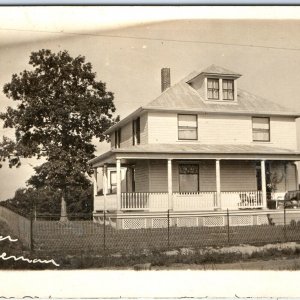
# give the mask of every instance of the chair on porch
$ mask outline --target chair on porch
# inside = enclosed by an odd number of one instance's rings
[[[257,194],[254,192],[242,192],[238,195],[240,196],[240,201],[238,204],[239,209],[245,209],[254,208],[258,205],[257,198]]]

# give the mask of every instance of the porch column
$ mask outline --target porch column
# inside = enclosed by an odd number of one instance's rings
[[[93,184],[93,188],[94,196],[97,196],[98,191],[97,180],[97,168],[94,168]]]
[[[104,204],[104,210],[106,210],[106,203],[107,187],[107,166],[108,165],[104,164],[103,169],[103,173],[102,182],[103,188]]]
[[[121,161],[120,159],[116,159],[116,172],[117,188],[117,211],[120,211],[121,209]]]
[[[261,178],[262,184],[261,182],[262,188],[262,202],[263,208],[267,208],[267,202],[266,185],[266,179],[265,164],[265,160],[261,160]]]
[[[221,189],[220,172],[220,161],[218,158],[216,161],[216,189],[217,195],[216,193],[217,201],[217,206],[220,210],[221,208]]]
[[[168,159],[167,167],[168,171],[168,209],[173,209],[173,203],[172,199],[173,197],[172,192],[173,194],[172,189],[172,160],[170,159]]]

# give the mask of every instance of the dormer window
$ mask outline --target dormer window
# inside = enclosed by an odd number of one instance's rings
[[[212,65],[205,69],[187,81],[187,82],[192,88],[198,92],[202,99],[202,100],[213,103],[219,102],[236,104],[238,100],[237,85],[237,79],[242,76],[237,73],[216,65]]]
[[[208,78],[207,81],[207,92],[208,99],[218,100],[219,98],[219,79],[214,79]]]
[[[234,100],[234,81],[230,79],[224,79],[222,80],[223,84],[223,100]]]
[[[226,101],[235,100],[236,97],[235,92],[235,84],[234,79],[214,78],[207,78],[207,100],[211,100]]]

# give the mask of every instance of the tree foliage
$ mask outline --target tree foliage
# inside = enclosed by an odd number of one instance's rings
[[[0,168],[2,168],[2,163],[8,160],[10,169],[13,166],[19,167],[21,165],[20,158],[18,154],[17,148],[18,148],[15,142],[12,140],[4,136],[2,139],[2,141],[0,143]]]
[[[35,168],[36,174],[28,181],[33,187],[40,188],[46,186],[52,188],[66,190],[67,187],[76,187],[87,188],[90,184],[88,180],[84,174],[88,171],[87,161],[94,157],[95,146],[91,143],[93,136],[102,141],[107,138],[104,133],[116,120],[113,116],[115,110],[113,93],[106,90],[105,83],[96,80],[96,74],[92,69],[91,63],[85,61],[85,56],[71,57],[67,51],[53,53],[49,50],[42,50],[31,53],[29,63],[31,68],[18,74],[13,74],[10,82],[4,85],[3,90],[7,97],[18,103],[16,108],[8,107],[5,113],[0,114],[0,118],[4,120],[4,128],[15,128],[16,141],[24,157],[45,157],[47,162]]]
[[[1,205],[6,207],[26,217],[32,216],[32,212],[36,213],[39,219],[45,218],[46,220],[53,219],[59,219],[60,213],[60,205],[61,193],[57,190],[50,189],[49,186],[37,189],[33,188],[23,188],[16,191],[13,198],[1,202]],[[74,218],[87,219],[91,217],[93,199],[92,186],[86,189],[76,188],[70,188],[66,198],[69,216]]]

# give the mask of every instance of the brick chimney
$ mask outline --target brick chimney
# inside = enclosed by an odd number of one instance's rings
[[[170,87],[171,83],[170,70],[170,68],[162,68],[161,71],[161,92],[165,91],[166,89]]]

